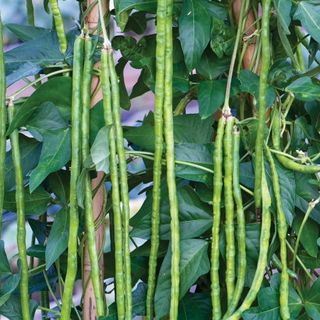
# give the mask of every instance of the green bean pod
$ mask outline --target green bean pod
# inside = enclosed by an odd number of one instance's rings
[[[165,75],[164,92],[165,92],[163,113],[164,119],[164,135],[166,147],[167,177],[167,182],[170,208],[171,224],[170,222],[171,232],[171,249],[172,253],[171,260],[171,289],[170,312],[170,319],[174,320],[178,318],[179,293],[180,279],[180,242],[179,219],[179,214],[178,201],[176,191],[175,168],[174,143],[173,111],[172,104],[173,93],[172,90],[173,68],[173,50],[172,27],[172,20],[173,0],[167,0],[166,4],[167,8],[167,12],[165,32],[166,32],[165,49]]]
[[[291,159],[290,159],[283,155],[277,153],[276,156],[278,160],[282,165],[284,167],[290,170],[302,173],[310,174],[314,174],[320,172],[320,165],[306,165],[298,163],[297,163]],[[277,107],[274,107],[272,113],[273,111],[272,133],[272,142],[274,147],[276,151],[281,151],[280,135],[281,129],[280,130],[281,124],[281,116],[279,111]]]
[[[86,233],[88,244],[88,250],[91,266],[91,280],[93,286],[98,317],[103,316],[105,312],[103,292],[100,279],[99,259],[99,255],[97,251],[95,239],[95,226],[92,196],[92,186],[89,172],[87,172],[85,179],[85,213]],[[93,47],[91,38],[88,35],[85,39],[84,49],[85,47],[82,86],[82,100],[83,104],[82,113],[82,155],[83,167],[85,167],[84,163],[90,154],[89,136],[90,134],[90,120],[91,92],[92,72],[93,66],[92,51]]]
[[[237,306],[242,293],[244,287],[246,268],[246,241],[245,218],[239,179],[240,173],[240,161],[239,157],[240,145],[240,132],[235,125],[233,133],[233,196],[236,204],[237,222],[237,239],[238,251],[237,262],[238,260],[237,269],[237,280],[232,299],[227,311],[224,317],[226,319],[233,313]]]
[[[2,226],[3,214],[5,179],[5,168],[6,146],[6,123],[7,119],[6,112],[7,112],[6,107],[6,85],[5,70],[3,40],[3,27],[0,15],[0,78],[0,137],[0,240],[2,236]]]
[[[261,66],[259,88],[259,118],[255,148],[255,183],[254,194],[256,209],[260,209],[261,203],[261,178],[262,180],[263,154],[264,138],[265,126],[266,116],[265,118],[266,108],[266,97],[268,82],[268,76],[270,64],[270,59],[271,53],[269,36],[270,12],[271,0],[264,0],[262,7],[261,35],[261,49],[262,53],[261,60]]]
[[[262,178],[261,182],[262,200],[262,219],[261,228],[260,243],[259,256],[255,274],[250,288],[245,298],[240,306],[234,314],[227,319],[232,320],[239,320],[244,312],[249,309],[252,304],[255,300],[260,289],[264,277],[265,269],[267,266],[267,260],[269,244],[270,237],[271,219],[271,215],[270,211],[271,201],[270,195],[266,179],[264,167],[262,167]]]
[[[58,4],[58,0],[49,0],[52,12],[54,18],[55,26],[59,41],[60,45],[60,50],[62,54],[66,54],[65,53],[67,49],[67,41],[65,33],[62,15]]]
[[[80,133],[81,125],[82,93],[82,75],[83,61],[84,39],[82,35],[76,38],[74,45],[73,67],[72,88],[71,125],[72,123],[71,142],[72,149],[71,152],[71,164],[70,187],[70,193],[69,214],[70,218],[68,248],[67,270],[62,302],[61,320],[69,320],[72,302],[72,299],[74,284],[77,272],[77,245],[79,221],[77,198],[77,178],[79,177],[81,165],[80,149],[81,143],[81,137]]]
[[[280,243],[280,254],[282,269],[281,273],[280,296],[280,313],[283,320],[290,319],[290,314],[288,305],[289,291],[289,278],[287,264],[287,252],[286,247],[287,227],[286,218],[282,207],[282,203],[281,199],[279,179],[275,164],[272,156],[271,152],[267,146],[265,148],[268,161],[270,165],[272,176],[273,189],[276,201],[277,212],[278,228],[278,232]]]
[[[212,314],[212,320],[220,320],[221,318],[220,286],[219,279],[219,235],[220,231],[221,209],[221,197],[223,181],[222,171],[223,151],[223,141],[225,122],[223,115],[219,121],[215,143],[214,156],[213,162],[214,160],[213,195],[213,219],[212,232],[211,255],[211,284]]]
[[[152,207],[151,232],[151,245],[149,261],[148,284],[146,307],[146,320],[153,320],[153,308],[156,278],[156,272],[159,241],[160,209],[161,185],[161,180],[163,145],[163,113],[164,91],[164,81],[165,49],[165,36],[166,14],[166,0],[162,0],[157,2],[157,15],[156,58],[156,69],[155,92],[154,128],[155,138],[155,147],[153,171],[153,189],[152,194],[153,198]]]
[[[22,313],[22,320],[30,320],[29,300],[28,279],[28,266],[26,250],[26,239],[25,216],[24,191],[24,184],[20,152],[19,145],[19,134],[17,129],[10,134],[10,139],[12,150],[12,159],[15,173],[16,193],[17,231],[17,237],[18,251],[21,268],[20,271],[21,276],[20,283],[20,297]],[[13,101],[10,101],[8,107],[8,113],[9,123],[11,123],[15,112]]]
[[[234,291],[235,273],[235,248],[234,225],[234,213],[233,190],[233,133],[234,117],[230,116],[226,118],[226,123],[224,135],[224,185],[225,207],[225,218],[226,216],[225,224],[226,246],[226,276],[227,300],[229,306],[232,301]]]
[[[35,23],[34,18],[34,12],[33,1],[31,0],[26,0],[27,16],[28,24],[32,26],[34,26]]]
[[[126,312],[126,320],[132,319],[132,294],[131,271],[130,249],[129,228],[130,211],[129,200],[129,195],[127,173],[127,166],[122,126],[121,121],[121,116],[120,97],[118,79],[115,68],[113,56],[109,55],[109,66],[112,101],[112,110],[116,141],[116,145],[119,162],[120,181],[121,199],[123,206],[123,243],[124,255],[125,277],[125,290]]]
[[[125,307],[124,286],[124,279],[123,252],[123,240],[122,219],[121,215],[120,192],[119,181],[117,164],[116,143],[116,138],[114,130],[114,126],[112,117],[111,98],[111,94],[109,74],[109,65],[108,60],[111,58],[109,49],[103,48],[101,52],[101,78],[103,98],[103,103],[105,126],[109,128],[108,137],[110,154],[109,157],[111,182],[112,186],[112,204],[114,228],[114,233],[115,241],[114,239],[115,253],[115,281],[116,295],[117,315],[119,320],[125,319]]]

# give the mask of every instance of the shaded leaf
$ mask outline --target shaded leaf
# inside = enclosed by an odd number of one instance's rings
[[[313,83],[310,77],[303,77],[296,80],[286,87],[286,91],[288,92],[292,92],[295,96],[298,99],[304,101],[311,101],[319,99],[320,93],[320,85]]]

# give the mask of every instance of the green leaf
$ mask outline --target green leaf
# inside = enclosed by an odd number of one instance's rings
[[[110,155],[109,147],[109,143],[108,139],[109,133],[110,128],[104,127],[100,129],[92,146],[90,152],[91,157],[93,162],[96,167],[96,171],[102,171],[106,173],[107,175],[109,172],[109,153]]]
[[[46,269],[48,270],[51,266],[60,256],[67,248],[68,244],[68,229],[69,221],[67,209],[63,209],[56,213],[54,221],[48,238],[46,247],[45,251],[45,255]]]
[[[30,246],[27,250],[27,254],[28,256],[37,258],[43,260],[45,259],[45,246],[43,245],[37,244]]]
[[[31,194],[29,192],[27,186],[24,190],[24,197],[25,211],[27,215],[40,215],[46,212],[49,203],[51,198],[49,193],[42,188],[41,187],[37,189]],[[4,206],[5,210],[16,212],[16,204],[15,191],[5,193]]]
[[[121,108],[122,108],[126,110],[130,109],[131,102],[130,101],[129,96],[126,89],[124,78],[124,69],[128,61],[123,58],[120,58],[115,68],[118,76],[119,78],[118,84],[119,83],[120,104]]]
[[[70,176],[69,171],[65,170],[60,170],[49,175],[47,180],[49,185],[48,187],[49,191],[54,193],[63,206],[67,205],[69,201],[69,196],[70,186],[69,184],[70,180]]]
[[[59,110],[61,114],[65,120],[70,120],[71,104],[71,99],[72,81],[70,77],[56,77],[49,80],[38,88],[25,102],[17,111],[14,117],[12,122],[9,127],[7,134],[11,134],[14,129],[19,128],[23,126],[27,126],[28,121],[35,111],[45,102],[51,101]]]
[[[68,123],[61,115],[57,107],[53,103],[48,101],[40,105],[39,109],[37,109],[30,120],[28,122],[27,127],[30,131],[35,130],[41,134],[47,130],[53,130],[64,129],[68,127]]]
[[[0,292],[0,307],[9,299],[11,295],[15,290],[18,286],[20,281],[20,274],[12,274],[11,276],[7,278],[5,282],[1,285]]]
[[[303,77],[296,80],[286,87],[286,91],[289,92],[293,93],[297,99],[304,101],[311,101],[319,99],[320,93],[320,85],[313,83],[310,77]]]
[[[208,118],[222,106],[224,102],[225,97],[226,81],[224,80],[213,80],[211,81],[202,81],[199,86],[198,91],[199,109],[199,113],[202,119]],[[237,86],[234,81],[231,90],[231,96],[237,94],[238,90],[237,91]]]
[[[101,116],[103,113],[103,100],[100,100],[94,107],[90,109],[90,145],[92,145],[100,129],[105,125],[105,121],[103,116]]]
[[[316,258],[318,253],[317,238],[318,240],[319,234],[319,227],[317,223],[313,220],[312,219],[308,219],[305,224],[301,235],[300,242],[309,255]],[[297,215],[294,220],[292,227],[297,235],[303,219],[303,215]]]
[[[177,194],[179,206],[180,234],[181,239],[187,239],[199,236],[204,232],[209,229],[212,221],[211,208],[207,205],[201,202],[198,196],[190,186],[179,186],[177,189]],[[150,230],[151,222],[152,192],[148,191],[146,200],[139,211],[131,220],[131,224],[133,227],[131,234],[133,237],[137,237],[149,240],[151,232]],[[160,208],[160,218],[161,222],[160,227],[160,239],[165,240],[170,240],[170,220],[171,222],[168,200],[168,193],[165,180],[162,185],[162,193]]]
[[[240,87],[241,91],[251,93],[249,94],[253,95],[256,99],[258,103],[259,95],[259,76],[252,72],[248,70],[241,70],[239,77],[240,83],[241,83]],[[273,103],[276,97],[275,90],[270,86],[268,86],[266,94],[266,101],[267,107],[270,107]]]
[[[25,77],[37,74],[42,68],[48,65],[52,65],[58,63],[63,63],[65,58],[61,53],[59,47],[59,42],[55,31],[45,34],[42,36],[23,43],[23,44],[5,53],[6,82],[8,86],[24,77]]]
[[[320,43],[320,6],[318,1],[310,0],[306,1],[300,1],[295,12],[294,18],[300,20],[300,21],[302,25],[313,38],[319,43]]]
[[[19,135],[19,141],[21,160],[24,181],[27,182],[30,180],[28,175],[32,169],[34,169],[37,165],[39,160],[42,144],[33,139],[28,138],[23,135]],[[15,187],[15,175],[14,166],[12,160],[12,154],[11,150],[6,153],[5,168],[5,189],[7,192],[12,191]]]
[[[209,271],[210,267],[208,256],[208,244],[206,241],[197,239],[189,239],[187,240],[182,240],[180,243],[181,260],[180,261],[180,288],[179,293],[180,299],[184,296],[189,289],[197,280],[201,275],[205,274]],[[171,250],[169,249],[164,259],[159,272],[155,295],[155,313],[158,320],[169,313],[170,301],[171,279]]]
[[[184,298],[180,301],[179,308],[178,320],[195,320],[193,319],[202,320],[206,320],[211,319],[211,299],[209,294],[205,293],[197,293],[193,294],[189,293],[184,296]]]
[[[210,32],[211,20],[207,10],[203,3],[205,1],[199,0],[184,0],[182,5],[182,9],[179,21],[179,27],[180,39],[182,47],[183,52],[185,57],[185,62],[189,70],[190,71],[199,64],[200,59],[210,40]]]
[[[10,266],[5,250],[4,245],[4,241],[2,240],[0,240],[0,279],[11,274],[11,270]]]
[[[132,317],[140,316],[144,316],[146,313],[146,303],[147,285],[141,282],[140,282],[132,293]],[[118,318],[117,316],[116,305],[114,302],[109,308],[109,312],[108,316],[104,317],[100,317],[99,320],[117,320]]]
[[[138,34],[142,34],[144,33],[147,26],[147,22],[145,13],[143,12],[138,12],[140,11],[132,13],[129,17],[129,19],[125,27],[125,32],[132,31],[133,31]]]
[[[0,314],[7,318],[11,320],[20,320],[24,317],[22,317],[21,303],[20,298],[13,295],[12,295],[9,300],[8,300],[1,306],[0,307]],[[34,315],[37,308],[37,304],[34,300],[30,300],[29,302],[30,314],[30,319],[34,319]]]
[[[70,160],[71,154],[71,145],[70,128],[62,130],[46,131],[43,135],[43,145],[38,166],[32,171],[30,178],[30,191],[33,192],[43,181],[49,174],[56,171],[61,168]]]
[[[270,287],[265,288],[261,288],[258,294],[258,303],[259,307],[254,307],[250,309],[243,314],[243,320],[261,320],[280,319],[279,293],[280,279],[280,273],[273,275],[271,279]],[[290,319],[294,320],[297,318],[303,307],[303,303],[301,299],[297,293],[291,285],[289,285],[289,301]]]
[[[307,313],[311,319],[315,320],[319,319],[320,315],[320,280],[319,278],[313,283],[312,287],[303,294],[304,298],[304,306]]]
[[[23,42],[38,38],[50,33],[50,30],[44,28],[26,25],[22,25],[13,23],[9,23],[5,25],[11,32],[15,34],[19,40],[23,41]]]
[[[274,4],[277,14],[278,20],[281,26],[285,32],[286,34],[290,34],[289,27],[289,26],[291,22],[291,18],[290,13],[291,13],[292,3],[291,1],[283,0],[273,0]]]

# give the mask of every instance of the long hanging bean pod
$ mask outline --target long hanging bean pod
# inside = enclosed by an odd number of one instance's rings
[[[280,190],[279,179],[275,164],[272,156],[271,152],[267,146],[265,148],[267,158],[270,165],[272,176],[273,189],[276,201],[277,212],[278,228],[278,232],[280,243],[280,256],[282,268],[281,274],[280,295],[280,313],[283,320],[290,319],[290,314],[288,305],[289,289],[289,278],[287,264],[287,254],[286,245],[287,227],[286,218],[283,210],[282,205]]]
[[[29,25],[34,26],[35,23],[34,18],[34,13],[33,0],[26,0],[27,16],[27,20]]]
[[[126,156],[124,146],[124,141],[121,120],[120,97],[118,79],[115,68],[113,56],[109,55],[109,67],[112,99],[112,109],[114,126],[116,138],[116,145],[119,162],[120,182],[121,198],[123,209],[123,243],[124,255],[125,277],[125,290],[126,312],[126,320],[132,320],[132,294],[131,271],[130,249],[129,228],[130,211],[129,202],[129,195],[127,175],[127,167]]]
[[[115,135],[112,116],[111,101],[111,95],[108,60],[111,58],[109,50],[107,48],[103,48],[101,52],[101,77],[103,97],[103,102],[105,126],[109,128],[108,137],[110,153],[109,157],[111,182],[112,186],[112,206],[113,212],[114,232],[115,242],[114,240],[115,252],[115,279],[117,314],[119,320],[125,319],[124,282],[123,248],[123,236],[122,223],[120,199],[119,180],[118,174]]]
[[[225,217],[226,215],[225,224],[226,246],[226,276],[227,298],[228,306],[232,302],[234,290],[235,274],[235,248],[234,225],[234,213],[233,190],[233,134],[232,134],[234,122],[234,118],[232,116],[226,118],[226,123],[224,135],[224,185],[225,207]]]
[[[0,16],[0,240],[2,236],[2,226],[3,210],[4,194],[5,172],[4,174],[5,168],[6,144],[6,119],[7,121],[6,112],[6,89],[5,70],[3,44],[3,27],[2,22]]]
[[[17,234],[17,240],[19,256],[21,268],[20,272],[21,276],[20,283],[20,297],[22,312],[22,320],[30,320],[29,300],[28,283],[28,265],[26,251],[26,239],[25,216],[24,193],[24,185],[22,167],[19,145],[19,134],[17,129],[11,133],[10,138],[11,145],[12,149],[12,157],[14,168],[15,174],[16,190]],[[11,123],[15,112],[14,107],[13,101],[11,99],[8,106],[8,114],[9,122]]]
[[[270,57],[271,53],[269,36],[270,12],[271,0],[264,0],[262,3],[262,10],[261,33],[261,42],[262,46],[261,49],[262,53],[261,60],[261,66],[259,88],[259,120],[258,124],[255,148],[255,179],[254,194],[256,209],[260,209],[261,203],[261,185],[263,161],[264,134],[265,130],[265,123],[266,101],[266,97],[268,76],[270,64]]]
[[[172,252],[171,263],[171,289],[170,312],[170,319],[175,320],[178,316],[179,293],[180,277],[180,272],[179,268],[180,262],[180,243],[179,220],[179,213],[177,196],[176,191],[175,168],[174,145],[173,111],[172,104],[173,93],[172,90],[173,68],[173,50],[172,27],[172,20],[173,0],[166,0],[167,12],[165,32],[166,32],[165,48],[165,79],[164,90],[165,94],[164,101],[164,108],[163,112],[164,118],[164,134],[166,146],[167,176],[167,181],[169,198],[171,222],[171,248]]]
[[[237,220],[237,240],[238,252],[237,261],[238,261],[237,268],[237,280],[233,295],[232,300],[224,317],[225,320],[233,313],[237,306],[242,292],[244,287],[246,267],[246,239],[245,222],[245,218],[242,199],[239,179],[240,175],[240,161],[239,157],[240,145],[240,132],[235,125],[233,133],[233,196],[236,204]]]
[[[276,156],[279,162],[286,168],[290,170],[302,173],[310,174],[314,174],[320,172],[320,165],[306,165],[298,163],[297,163],[291,159],[290,159],[283,155],[277,153]],[[273,115],[272,130],[272,142],[274,147],[276,151],[281,151],[280,136],[281,119],[281,115],[279,109],[275,106],[272,111]]]
[[[146,306],[147,311],[146,320],[153,320],[153,306],[156,278],[157,259],[159,243],[159,233],[160,215],[159,211],[160,205],[162,156],[163,150],[163,113],[164,91],[164,76],[165,54],[165,34],[166,12],[166,0],[160,0],[157,5],[157,21],[156,70],[155,93],[154,127],[155,137],[155,147],[153,173],[153,199],[152,208],[151,231],[151,245],[149,261],[148,286]]]
[[[104,301],[102,288],[100,278],[99,259],[95,239],[95,224],[93,212],[92,189],[90,174],[87,171],[85,179],[85,212],[86,232],[88,244],[88,249],[91,266],[91,279],[95,296],[97,312],[98,317],[104,315]],[[82,113],[82,161],[84,162],[90,154],[89,146],[90,124],[90,107],[91,93],[92,71],[93,67],[92,50],[93,47],[91,38],[88,35],[85,39],[84,49],[84,64],[83,69],[82,92],[82,100],[83,104]]]
[[[218,123],[217,135],[215,141],[214,160],[214,169],[213,192],[213,219],[212,232],[211,255],[211,284],[212,314],[212,320],[217,320],[221,319],[220,285],[219,280],[219,242],[221,207],[221,197],[223,180],[222,173],[223,149],[223,138],[224,134],[225,120],[223,116],[222,116]]]
[[[262,220],[261,227],[259,256],[257,265],[254,277],[250,288],[245,298],[240,306],[234,314],[227,319],[232,320],[236,320],[240,319],[243,313],[248,310],[256,298],[261,286],[264,276],[264,272],[267,265],[267,260],[269,244],[270,237],[271,219],[270,207],[271,205],[271,199],[266,179],[264,167],[262,167],[262,178],[261,182],[262,200]]]
[[[82,97],[82,75],[83,61],[84,39],[82,34],[81,36],[77,37],[74,44],[73,68],[72,91],[72,103],[71,112],[72,118],[71,120],[72,124],[71,145],[72,143],[71,158],[70,194],[69,214],[70,218],[68,248],[67,271],[62,301],[61,320],[69,320],[72,302],[72,297],[74,284],[77,271],[77,245],[79,221],[77,199],[77,179],[80,173],[81,162],[80,155],[80,148],[81,144],[80,129]]]
[[[63,55],[66,52],[67,48],[67,41],[65,33],[63,20],[62,16],[61,11],[58,4],[58,0],[49,0],[52,12],[54,18],[55,26],[59,41],[60,45],[60,50]]]

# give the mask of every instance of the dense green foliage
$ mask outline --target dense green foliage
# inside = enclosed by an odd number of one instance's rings
[[[57,1],[43,1],[45,10],[54,14],[53,29],[35,28],[32,7],[28,1],[30,26],[4,24],[21,41],[20,45],[4,54],[4,69],[0,60],[0,135],[9,143],[4,162],[4,208],[0,234],[4,235],[12,213],[17,213],[19,256],[17,268],[8,260],[5,248],[9,244],[0,239],[0,314],[12,319],[32,318],[38,308],[45,319],[59,317],[61,310],[65,319],[81,319],[82,305],[71,304],[73,282],[83,277],[83,245],[88,238],[96,297],[99,289],[97,261],[93,230],[102,221],[92,221],[92,198],[97,190],[90,190],[90,178],[96,177],[98,171],[104,172],[102,183],[108,193],[104,211],[107,228],[104,251],[104,292],[116,291],[116,301],[107,306],[100,296],[98,312],[102,320],[131,319],[136,315],[167,319],[219,319],[228,311],[224,319],[266,320],[277,319],[320,319],[320,249],[320,209],[319,203],[320,141],[320,3],[315,0],[245,0],[238,24],[232,1],[186,0],[173,2],[171,15],[171,1],[118,0],[104,21],[115,23],[124,32],[110,38],[102,37],[103,23],[88,38],[85,18],[88,12],[85,1],[80,1],[81,11],[79,21],[65,36]],[[156,94],[155,107],[136,126],[121,126],[121,109],[130,110],[132,100],[150,91]],[[89,112],[91,76],[100,76],[103,98]],[[129,194],[145,191],[146,197],[139,211],[130,217]],[[140,75],[129,93],[125,85],[127,64],[140,71]],[[4,88],[25,79],[27,85],[10,96],[4,96]],[[16,107],[5,130],[5,99]],[[30,225],[33,240],[24,251],[25,238],[24,219]],[[249,67],[243,68],[247,47],[254,48]],[[253,31],[248,31],[244,23],[248,13],[254,16]],[[84,43],[90,41],[85,63],[83,67]],[[138,171],[133,169],[138,157],[142,161]],[[24,96],[25,90],[34,87],[31,96]],[[48,294],[56,305],[50,309]],[[4,143],[0,141],[0,159]],[[114,61],[114,50],[120,58]],[[2,199],[0,180],[0,211]],[[28,295],[31,300],[19,299]]]

